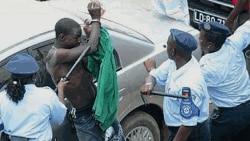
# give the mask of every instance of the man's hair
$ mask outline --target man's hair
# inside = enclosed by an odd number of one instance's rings
[[[224,43],[226,39],[228,36],[222,34],[218,34],[207,32],[205,30],[205,39],[206,37],[207,41],[212,42],[215,46],[216,47],[221,47]]]
[[[185,59],[189,59],[192,55],[192,51],[186,51],[176,45],[176,49],[179,55],[180,56]]]
[[[57,22],[55,26],[56,37],[57,39],[59,35],[62,34],[67,35],[72,33],[73,29],[78,28],[80,28],[80,26],[77,22],[72,19],[68,18],[63,18],[61,19]]]

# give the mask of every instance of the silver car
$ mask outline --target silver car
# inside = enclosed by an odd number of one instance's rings
[[[107,9],[101,20],[102,26],[106,27],[111,36],[114,46],[114,54],[116,63],[119,86],[119,108],[117,114],[118,119],[121,123],[127,141],[134,140],[160,141],[167,132],[164,127],[162,104],[163,97],[157,96],[153,96],[152,98],[142,97],[139,91],[140,86],[144,83],[144,78],[148,75],[143,65],[143,61],[149,58],[155,58],[157,66],[167,59],[166,46],[166,42],[170,28],[177,28],[191,33],[197,38],[199,33],[197,30],[180,22],[162,15],[158,14],[146,9],[137,7],[132,10],[127,11],[116,9]],[[83,20],[90,17],[84,8],[88,4],[74,2],[63,6],[55,2],[44,2],[24,0],[20,1],[11,1],[1,2],[1,27],[0,25],[2,35],[0,45],[0,87],[2,91],[9,78],[9,74],[5,70],[5,65],[10,57],[19,52],[25,52],[31,54],[36,60],[40,66],[40,70],[38,74],[37,86],[48,86],[55,88],[46,70],[45,63],[45,58],[55,39],[54,25],[60,19],[66,17],[71,18],[82,24]],[[53,129],[53,141],[77,141],[76,134],[71,129],[67,116],[64,122],[61,126],[56,125],[52,125]],[[196,49],[195,56],[200,59],[200,50]],[[83,44],[87,36],[82,35]],[[74,4],[74,10],[71,9]],[[77,5],[81,7],[76,9]],[[161,92],[162,90],[157,88]]]

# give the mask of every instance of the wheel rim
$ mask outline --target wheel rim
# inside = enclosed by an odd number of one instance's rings
[[[137,127],[133,129],[128,133],[126,137],[126,141],[154,141],[153,135],[151,131],[150,132],[149,128],[142,126],[138,126],[140,127]]]

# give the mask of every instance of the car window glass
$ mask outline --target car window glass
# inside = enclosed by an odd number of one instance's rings
[[[116,71],[118,71],[122,69],[122,68],[119,56],[116,50],[114,48],[113,53],[116,66]],[[87,38],[83,30],[82,40],[82,44],[87,44]],[[112,39],[112,36],[111,37]]]
[[[116,71],[118,71],[122,69],[120,59],[118,54],[116,50],[114,49],[113,51],[115,63],[116,65]]]
[[[4,90],[5,86],[7,83],[10,77],[10,74],[5,70],[5,66],[7,62],[7,59],[5,60],[1,63],[0,70],[1,77],[0,80],[0,91]]]
[[[48,86],[52,88],[56,88],[55,87],[49,74],[46,69],[46,57],[48,53],[48,52],[53,45],[53,40],[50,40],[45,42],[37,44],[36,45],[29,48],[30,53],[35,59],[40,67],[39,72],[37,74],[36,85],[41,87],[42,86]]]
[[[130,36],[112,31],[110,31],[110,33],[114,46],[114,47],[117,52],[117,57],[119,54],[120,65],[123,67],[125,67],[141,59],[146,56],[152,52],[154,48],[153,44],[137,39]]]

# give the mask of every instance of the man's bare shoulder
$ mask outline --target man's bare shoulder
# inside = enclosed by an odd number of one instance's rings
[[[72,54],[75,54],[71,52],[73,52],[72,49],[58,48],[52,47],[49,51],[47,57],[47,62],[54,64],[59,64],[68,63],[75,60],[76,57],[73,56],[72,58]]]
[[[50,64],[50,65],[54,65],[58,64],[58,60],[60,60],[57,58],[60,58],[60,55],[63,50],[62,48],[57,48],[53,46],[49,51],[46,58],[46,62]]]

